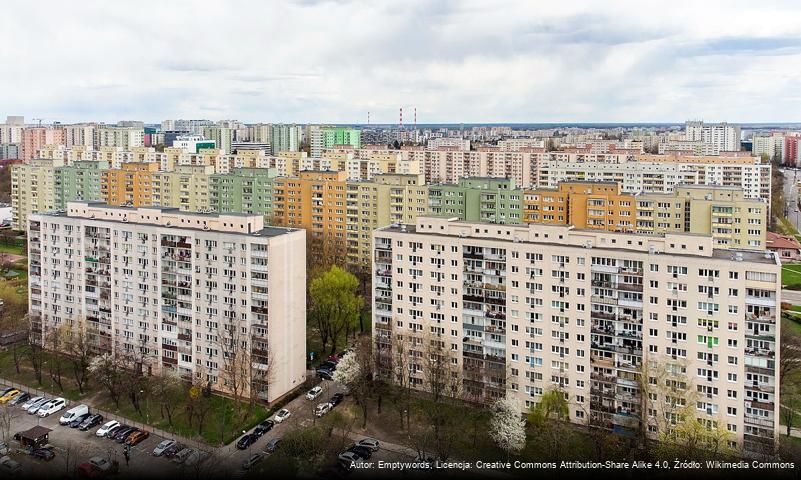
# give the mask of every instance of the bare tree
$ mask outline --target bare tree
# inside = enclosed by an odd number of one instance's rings
[[[175,372],[169,372],[163,371],[159,374],[151,377],[153,388],[153,392],[156,393],[160,408],[161,417],[166,418],[169,425],[172,426],[175,413],[178,405],[182,403],[186,395],[186,388],[184,383]]]
[[[88,371],[93,377],[96,382],[105,387],[117,408],[119,408],[120,395],[123,388],[123,378],[126,374],[123,361],[115,354],[107,353],[92,358]]]
[[[242,403],[247,397],[250,387],[252,364],[251,353],[248,336],[244,334],[233,324],[225,324],[217,333],[219,340],[218,344],[222,350],[222,367],[219,372],[227,391],[234,399],[237,416],[241,414]]]
[[[92,349],[89,334],[86,330],[88,328],[83,319],[78,319],[68,333],[65,343],[65,349],[69,356],[74,378],[78,387],[80,393],[84,393],[84,389],[88,380],[87,375],[92,356]]]
[[[14,408],[6,403],[0,406],[0,437],[4,443],[8,444],[12,440],[11,431],[12,423],[19,415],[19,409]]]
[[[61,352],[62,346],[62,327],[53,327],[51,328],[46,328],[44,336],[44,347],[51,352],[56,353]],[[48,365],[49,375],[52,381],[58,386],[60,391],[64,392],[62,375],[63,373],[63,365],[58,357],[52,356]]]

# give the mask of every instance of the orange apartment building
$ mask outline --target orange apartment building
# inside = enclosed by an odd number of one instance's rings
[[[309,170],[299,172],[296,176],[275,178],[273,188],[273,224],[277,226],[302,228],[307,231],[308,243],[312,245],[321,241],[331,248],[327,253],[340,253],[344,259],[346,241],[347,199],[347,173],[343,171],[326,171]]]
[[[620,184],[613,182],[563,182],[555,189],[545,188],[525,191],[523,201],[523,223],[539,223],[559,225],[573,225],[579,229],[597,229],[627,232],[635,231],[637,210],[635,196],[627,193],[621,193]]]
[[[158,170],[159,164],[154,162],[128,162],[121,164],[121,168],[105,170],[102,177],[101,194],[104,201],[110,205],[129,205],[135,207],[152,205],[153,183],[153,174]]]

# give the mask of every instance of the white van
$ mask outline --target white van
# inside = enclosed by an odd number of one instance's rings
[[[82,404],[68,410],[59,420],[60,425],[67,425],[78,417],[85,414],[89,414],[89,409],[87,405]]]

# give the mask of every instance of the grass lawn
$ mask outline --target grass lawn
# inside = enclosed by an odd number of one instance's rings
[[[796,285],[801,284],[801,264],[788,264],[782,266],[782,285]]]
[[[19,255],[26,255],[25,246],[22,244],[0,244],[0,253],[5,253]]]

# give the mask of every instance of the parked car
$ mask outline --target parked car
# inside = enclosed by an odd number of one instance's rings
[[[44,402],[46,398],[42,396],[37,396],[30,398],[22,404],[21,408],[27,411],[27,410],[33,406],[38,403],[40,404]]]
[[[176,442],[172,445],[168,447],[164,450],[163,456],[170,459],[175,457],[178,453],[185,449],[184,445]]]
[[[9,451],[8,445],[6,443],[2,442],[0,442],[0,456],[8,455]]]
[[[323,379],[329,380],[333,380],[333,375],[331,370],[322,368],[318,368],[316,371],[317,375],[318,376]]]
[[[275,423],[273,420],[265,420],[258,424],[254,429],[253,433],[260,437],[261,436],[270,431],[273,427]]]
[[[356,466],[358,464],[362,462],[362,460],[359,456],[354,453],[350,451],[345,451],[338,456],[339,465],[343,468],[348,471],[353,470]]]
[[[12,400],[22,393],[20,390],[16,389],[12,389],[1,396],[0,397],[0,404],[4,404]]]
[[[249,448],[253,443],[255,443],[259,436],[255,434],[246,434],[240,438],[236,444],[236,448],[242,450]]]
[[[344,398],[344,394],[340,393],[337,393],[333,395],[329,401],[333,408],[334,407],[340,403],[341,403]]]
[[[173,440],[163,440],[156,446],[152,452],[153,456],[160,456],[164,455],[165,451],[177,443]]]
[[[148,438],[150,434],[146,431],[142,430],[138,430],[131,434],[125,441],[126,445],[134,446]]]
[[[37,415],[44,418],[63,409],[66,405],[66,399],[59,397],[46,404],[41,408],[37,411]]]
[[[93,414],[88,417],[79,425],[78,429],[82,431],[86,431],[95,426],[100,424],[104,419],[103,415],[97,414]]]
[[[106,437],[110,439],[115,439],[116,435],[122,431],[122,430],[131,428],[130,426],[123,424],[119,424],[115,427],[114,427],[107,432]]]
[[[26,410],[28,414],[36,414],[42,406],[48,404],[51,400],[44,397],[40,397],[37,401],[33,402]]]
[[[89,416],[89,409],[87,405],[82,404],[72,408],[65,412],[59,420],[60,425],[66,425],[70,424],[73,420],[80,416],[84,415]]]
[[[291,416],[291,412],[285,408],[280,410],[275,414],[274,418],[274,422],[277,423],[281,423],[287,419]]]
[[[194,450],[190,448],[185,448],[176,453],[172,459],[177,463],[183,463],[188,457],[194,453]]]
[[[354,453],[363,459],[368,459],[372,456],[372,452],[369,448],[357,445],[353,445],[347,450]]]
[[[331,410],[332,406],[331,404],[326,402],[327,403],[322,403],[317,405],[314,412],[316,417],[321,417],[323,416]]]
[[[335,364],[339,362],[341,358],[341,356],[336,354],[333,354],[328,356],[327,361],[330,361],[335,363]]]
[[[10,392],[10,391],[15,390],[15,387],[7,387],[0,391],[0,396],[3,396]]]
[[[129,430],[129,431],[118,434],[115,438],[116,442],[121,444],[126,443],[129,438],[136,433],[140,431],[138,428],[134,427]]]
[[[31,398],[29,393],[25,392],[23,392],[7,403],[10,405],[21,405],[25,402],[29,400]]]
[[[70,422],[69,425],[70,428],[77,428],[82,424],[84,420],[85,420],[92,415],[91,414],[87,413],[77,417]]]
[[[103,457],[96,456],[90,458],[88,462],[93,467],[102,472],[106,473],[111,471],[113,465],[110,461]]]
[[[99,478],[103,476],[103,472],[96,469],[90,464],[87,462],[79,464],[75,467],[74,472],[77,477],[82,478]]]
[[[243,462],[242,467],[244,470],[248,470],[258,463],[264,459],[264,453],[254,453],[248,459]]]
[[[35,458],[43,460],[48,461],[52,460],[55,456],[55,452],[50,448],[38,448],[31,451],[31,455]]]
[[[128,426],[123,424],[123,428],[121,428],[115,432],[111,438],[116,441],[120,439],[136,430],[136,427]]]
[[[337,363],[330,360],[321,363],[319,367],[317,368],[328,370],[332,372],[336,370]]]
[[[319,386],[315,386],[307,393],[306,398],[311,401],[312,400],[316,399],[318,397],[322,394],[322,388]]]
[[[373,452],[380,450],[380,442],[376,439],[370,437],[366,437],[356,442],[356,445],[368,448]]]
[[[2,472],[6,475],[13,475],[17,473],[22,469],[19,463],[13,460],[8,456],[0,457],[0,472]]]
[[[276,437],[271,439],[267,442],[267,443],[265,447],[265,453],[274,453],[281,441],[281,437]]]
[[[110,431],[120,426],[119,422],[115,420],[111,420],[102,426],[96,431],[95,436],[102,437],[107,436]]]

